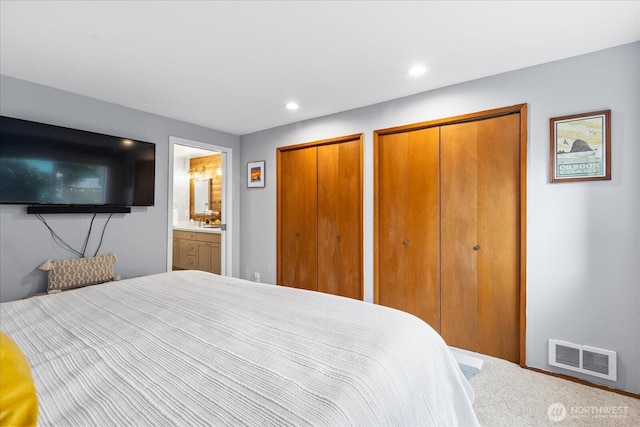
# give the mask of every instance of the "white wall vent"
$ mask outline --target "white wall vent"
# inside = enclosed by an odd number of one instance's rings
[[[614,381],[617,381],[617,361],[616,352],[562,341],[554,339],[549,339],[549,364],[558,367]]]

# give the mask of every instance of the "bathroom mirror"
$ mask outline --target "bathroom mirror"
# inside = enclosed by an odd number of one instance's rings
[[[193,198],[192,202],[193,206],[193,211],[195,215],[203,215],[207,213],[207,211],[211,209],[210,196],[210,181],[212,181],[208,179],[206,180],[193,181],[194,188],[193,191]]]

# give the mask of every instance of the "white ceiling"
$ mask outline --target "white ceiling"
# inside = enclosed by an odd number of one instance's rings
[[[0,70],[2,74],[239,135],[343,111],[462,82],[640,40],[640,1],[198,1],[0,1]],[[406,70],[415,63],[424,63],[430,71],[419,78],[409,78]],[[285,110],[284,105],[293,99],[301,105],[297,111]]]

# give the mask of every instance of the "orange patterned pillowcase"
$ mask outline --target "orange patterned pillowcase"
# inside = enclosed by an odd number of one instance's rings
[[[48,271],[48,292],[65,290],[97,284],[120,279],[114,274],[113,265],[117,260],[116,254],[111,253],[94,257],[62,260],[50,260],[46,262],[39,267],[41,270]]]

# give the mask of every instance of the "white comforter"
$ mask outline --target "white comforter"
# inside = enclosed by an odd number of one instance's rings
[[[261,284],[194,271],[184,271],[142,277],[24,300],[0,304],[0,326],[23,350],[31,364],[40,404],[39,424],[50,426],[205,426],[209,425],[420,426],[438,426],[477,425],[472,406],[472,391],[440,336],[422,321],[411,315],[381,306],[319,293]]]

